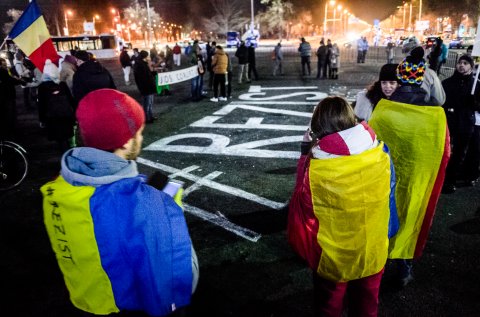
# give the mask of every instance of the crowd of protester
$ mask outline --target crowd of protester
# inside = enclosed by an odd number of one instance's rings
[[[457,59],[454,74],[441,82],[438,76],[442,62],[440,41],[438,47],[427,55],[421,46],[412,47],[399,64],[388,63],[380,67],[378,80],[359,94],[352,104],[340,96],[327,97],[316,106],[303,138],[295,188],[290,203],[287,232],[289,243],[312,269],[316,313],[322,316],[340,316],[346,307],[352,316],[377,316],[380,283],[387,261],[394,261],[397,272],[395,284],[402,289],[414,280],[414,263],[422,254],[434,216],[439,194],[453,194],[459,183],[474,187],[479,179],[480,145],[480,86],[473,91],[475,63],[470,53]],[[156,77],[159,72],[174,70],[182,64],[178,44],[164,52],[137,50],[131,56],[124,47],[119,58],[125,85],[130,85],[132,68],[134,81],[142,97],[142,105],[126,94],[118,90],[111,74],[93,55],[83,50],[72,50],[58,66],[47,59],[42,70],[27,67],[25,55],[17,51],[13,68],[8,69],[5,60],[0,59],[0,90],[2,94],[2,134],[14,134],[16,106],[15,86],[22,85],[25,109],[37,108],[40,126],[46,129],[48,138],[56,141],[63,155],[60,176],[42,187],[45,224],[73,304],[86,313],[102,315],[124,311],[141,311],[154,316],[168,315],[188,306],[199,277],[199,266],[182,210],[181,190],[171,195],[163,192],[169,178],[163,175],[148,179],[139,175],[135,160],[140,153],[145,125],[154,122],[153,107],[155,95],[171,95],[169,85],[159,86]],[[185,49],[187,65],[197,67],[198,75],[191,79],[191,101],[199,101],[212,90],[212,102],[226,101],[232,97],[233,68],[230,56],[221,45],[209,42],[204,53],[197,40]],[[340,52],[336,44],[322,38],[317,49],[317,79],[339,79]],[[242,42],[234,54],[238,61],[238,85],[261,78],[256,69],[255,48]],[[311,44],[303,37],[298,48],[303,76],[311,75]],[[273,76],[282,75],[283,52],[280,41],[272,50]],[[357,63],[364,63],[368,48],[367,39],[361,38]]]

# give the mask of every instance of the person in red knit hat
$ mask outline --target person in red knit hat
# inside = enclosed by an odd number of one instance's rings
[[[80,101],[76,114],[82,139],[85,146],[68,150],[62,157],[60,177],[42,186],[44,221],[50,241],[74,306],[85,312],[96,315],[105,315],[126,311],[140,311],[152,316],[166,316],[189,305],[198,280],[198,261],[189,234],[181,203],[182,190],[169,194],[159,189],[159,182],[147,181],[146,177],[138,173],[135,159],[139,155],[143,139],[142,133],[145,122],[145,115],[141,106],[127,94],[111,89],[100,89],[89,93]]]

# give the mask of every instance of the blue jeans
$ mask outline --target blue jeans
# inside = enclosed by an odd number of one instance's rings
[[[191,79],[191,92],[192,100],[197,100],[201,99],[202,95],[203,85],[203,76],[198,76]]]
[[[143,96],[143,108],[145,113],[146,121],[149,121],[153,119],[152,109],[153,107],[154,98],[154,94],[149,95]]]

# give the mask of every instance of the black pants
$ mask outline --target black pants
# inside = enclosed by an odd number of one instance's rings
[[[307,65],[308,75],[312,74],[311,73],[310,60],[310,56],[301,56],[302,74],[305,75],[306,75],[305,65],[306,67]]]
[[[255,63],[253,63],[249,62],[248,75],[251,81],[253,79],[252,75],[252,71],[255,79],[256,80],[258,80],[258,76],[259,78],[256,68]]]
[[[469,144],[464,163],[464,177],[466,181],[474,181],[480,177],[480,126],[475,126],[474,131]]]
[[[471,131],[467,131],[460,133],[456,133],[451,139],[453,145],[450,159],[447,166],[446,172],[445,183],[455,185],[456,182],[460,175],[461,169],[465,160],[466,155],[473,135],[473,130]]]
[[[218,86],[220,86],[220,97],[226,97],[226,74],[214,74],[213,83],[213,85],[214,97],[217,98],[219,97],[218,92]]]
[[[327,76],[327,65],[326,61],[322,61],[318,60],[317,67],[317,78],[326,78]]]

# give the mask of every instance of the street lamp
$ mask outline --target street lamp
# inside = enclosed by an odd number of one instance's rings
[[[147,18],[148,22],[147,26],[148,40],[148,46],[151,47],[151,24],[150,7],[149,0],[146,0],[147,10]]]
[[[331,1],[326,1],[325,6],[325,10],[324,27],[324,33],[323,31],[324,37],[326,34],[327,27],[328,15],[328,5],[334,6],[336,2],[335,0],[329,0]],[[335,9],[334,12],[335,14]]]
[[[251,25],[250,27],[252,32],[253,32],[254,26],[254,5],[253,0],[251,0]]]
[[[73,14],[74,13],[70,10],[64,10],[65,26],[64,30],[64,34],[65,36],[69,36],[68,17],[68,15],[72,16]]]
[[[115,31],[115,32],[119,32],[123,40],[123,31],[121,28],[121,20],[120,11],[114,8],[112,8],[111,11],[111,13],[115,15],[113,19],[113,24]]]
[[[100,18],[100,16],[98,15],[94,15],[93,18],[93,35],[96,35],[96,31],[95,24],[96,20],[99,20]]]

